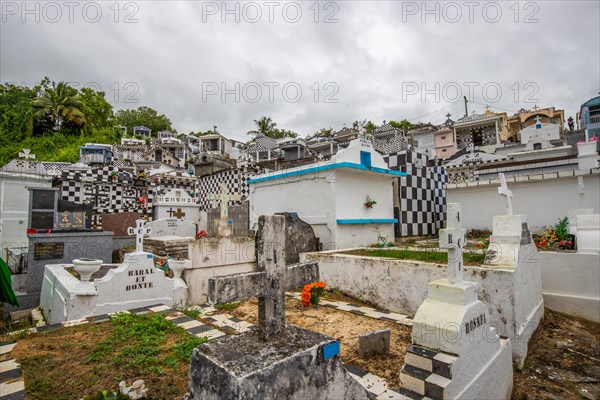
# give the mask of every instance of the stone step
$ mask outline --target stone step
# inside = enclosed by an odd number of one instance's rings
[[[433,350],[412,344],[408,347],[404,362],[408,365],[434,373],[448,379],[452,379],[452,365],[458,358],[458,357],[445,353],[433,351]]]
[[[423,395],[433,400],[443,399],[444,390],[451,382],[449,379],[426,370],[421,369],[407,364],[405,364],[400,371],[400,380],[404,388],[421,395]]]

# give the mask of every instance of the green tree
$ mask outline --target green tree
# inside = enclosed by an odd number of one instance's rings
[[[411,122],[405,119],[403,119],[403,120],[399,122],[397,121],[393,121],[393,120],[388,122],[389,124],[390,125],[395,128],[408,130],[414,126]]]
[[[253,120],[256,125],[256,129],[248,132],[248,134],[255,135],[261,134],[271,138],[278,139],[287,137],[294,138],[298,136],[297,133],[290,130],[280,129],[276,128],[277,124],[269,117],[264,116],[257,120]]]
[[[134,126],[144,126],[152,130],[153,134],[157,133],[164,130],[168,130],[176,132],[172,127],[171,121],[166,116],[161,114],[159,115],[157,111],[149,107],[141,106],[136,109],[130,109],[118,110],[115,114],[115,124],[127,127],[128,134],[132,134]]]
[[[86,127],[87,133],[95,129],[99,129],[112,126],[113,118],[113,109],[111,104],[106,100],[104,92],[98,92],[89,88],[82,88],[79,92],[79,98],[82,106],[82,110],[86,117],[87,122]]]
[[[54,126],[54,130],[60,130],[67,123],[71,124],[77,129],[81,130],[86,123],[86,117],[82,110],[82,105],[77,90],[62,82],[56,84],[53,82],[51,87],[45,87],[39,95],[33,100],[32,104],[35,110],[35,115],[39,120],[48,117],[52,120]]]
[[[328,137],[332,135],[333,131],[333,130],[331,127],[327,129],[326,128],[322,128],[317,132],[314,134],[317,136],[324,137]]]
[[[371,121],[367,121],[364,125],[364,128],[367,133],[371,133],[376,130],[378,126],[376,125]]]
[[[18,142],[33,134],[34,122],[33,116],[34,112],[31,104],[36,95],[40,87],[31,88],[18,86],[6,83],[8,84],[0,84],[0,145],[4,146],[12,142]]]

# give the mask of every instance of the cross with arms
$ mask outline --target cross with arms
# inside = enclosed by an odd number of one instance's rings
[[[144,235],[147,235],[151,233],[151,228],[145,226],[145,220],[139,218],[136,222],[136,228],[130,227],[128,229],[129,236],[136,235],[136,252],[143,252],[143,239]]]
[[[213,304],[220,304],[247,299],[256,296],[259,300],[259,335],[262,340],[267,340],[285,328],[285,294],[286,290],[317,281],[319,277],[318,263],[308,263],[286,266],[285,262],[286,258],[286,227],[285,218],[279,215],[259,216],[259,224],[256,238],[257,248],[257,271],[213,278],[209,278],[208,293],[209,301]]]
[[[241,201],[241,195],[236,195],[228,194],[227,187],[227,183],[221,183],[221,194],[209,194],[207,197],[208,200],[215,200],[220,201],[220,217],[221,221],[227,221],[228,217],[227,206],[228,201]]]
[[[448,250],[448,281],[453,284],[463,282],[463,247],[465,244],[465,229],[462,228],[461,215],[461,207],[460,203],[449,203],[447,207],[447,227],[440,230],[439,237],[439,247]]]
[[[498,188],[498,192],[500,196],[505,196],[507,215],[513,215],[513,212],[511,199],[513,196],[513,192],[508,189],[504,173],[498,173],[501,186]]]

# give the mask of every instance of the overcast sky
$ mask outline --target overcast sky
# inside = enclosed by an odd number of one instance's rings
[[[468,2],[353,1],[237,2],[164,1],[32,2],[1,1],[0,81],[33,85],[46,75],[55,81],[66,81],[101,89],[116,109],[147,105],[168,116],[177,132],[204,131],[216,125],[221,133],[238,140],[246,140],[256,118],[269,115],[281,128],[290,129],[304,136],[325,127],[340,128],[359,119],[369,119],[378,124],[387,119],[442,123],[448,111],[455,120],[464,114],[463,94],[470,98],[469,111],[482,112],[487,103],[495,110],[512,113],[521,108],[556,106],[574,117],[580,105],[600,91],[600,1]]]

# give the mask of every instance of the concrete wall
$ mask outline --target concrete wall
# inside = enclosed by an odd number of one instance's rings
[[[205,238],[194,241],[189,246],[189,256],[192,261],[191,268],[184,271],[183,277],[188,286],[188,297],[187,301],[189,305],[207,304],[208,278],[238,273],[256,271],[255,241],[248,238],[241,238],[231,237],[229,238]]]
[[[570,209],[585,208],[591,208],[598,212],[600,205],[600,169],[571,171],[539,175],[528,177],[506,178],[509,189],[513,192],[514,196],[512,200],[514,213],[527,215],[530,229],[535,232],[543,227],[553,225],[561,218],[567,216]],[[448,184],[446,190],[448,203],[461,203],[463,211],[463,226],[467,229],[491,229],[493,216],[505,214],[505,205],[504,198],[498,195],[497,189],[500,183],[496,180],[457,184]],[[577,178],[580,174],[584,178],[585,194],[584,203],[580,207]]]
[[[28,247],[28,240],[26,232],[28,226],[29,198],[29,193],[26,187],[51,187],[51,179],[31,174],[20,174],[0,173],[0,257],[7,261],[7,248],[12,247]]]
[[[542,287],[545,306],[550,309],[596,322],[600,322],[600,255],[550,252],[540,252],[539,256],[542,275]]]

